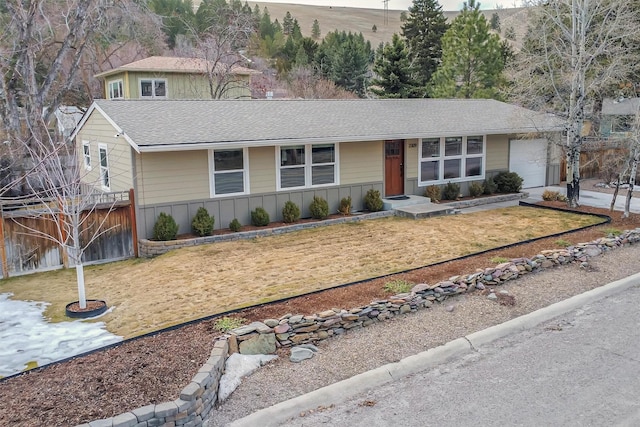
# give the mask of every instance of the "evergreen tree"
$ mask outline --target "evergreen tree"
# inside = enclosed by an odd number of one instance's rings
[[[265,39],[268,35],[272,40],[274,37],[276,32],[276,28],[272,22],[270,16],[269,12],[266,6],[265,6],[259,22],[259,28],[258,33],[260,38]]]
[[[404,40],[394,32],[391,43],[386,43],[383,48],[378,50],[373,69],[378,78],[371,81],[372,86],[371,91],[380,97],[387,98],[408,98],[420,96],[419,92],[417,89],[418,83],[412,78],[412,68],[410,62],[408,50]]]
[[[151,11],[152,11],[162,18],[162,30],[165,34],[167,38],[167,44],[172,50],[175,46],[177,36],[188,34],[189,26],[194,24],[194,19],[193,4],[191,0],[151,0],[148,4]]]
[[[407,40],[409,47],[410,59],[415,64],[417,73],[416,77],[421,85],[426,87],[436,69],[440,63],[442,52],[441,40],[448,27],[446,20],[441,7],[436,0],[414,0],[412,5],[409,9],[409,15],[406,21],[402,26],[402,34]]]
[[[294,39],[295,40],[299,40],[303,38],[300,26],[296,18],[293,21],[291,34]]]
[[[441,98],[499,98],[499,87],[503,80],[502,75],[504,67],[503,53],[498,35],[490,33],[489,23],[479,9],[479,5],[473,0],[469,0],[468,5],[465,1],[462,11],[454,20],[442,39],[442,63],[432,78],[432,85],[431,96]]]
[[[320,38],[321,34],[319,23],[317,19],[314,19],[314,21],[312,27],[311,35],[314,40],[316,40]]]
[[[338,85],[361,96],[364,95],[369,67],[370,50],[367,46],[361,33],[357,35],[350,33],[343,37],[343,41],[333,53],[331,62],[332,66],[330,74],[331,79]]]
[[[492,15],[490,22],[491,28],[499,33],[501,32],[501,26],[499,14],[495,11]]]
[[[372,27],[372,32],[375,33],[377,32],[377,26],[374,24]]]
[[[303,46],[301,45],[300,45],[296,53],[294,64],[297,66],[304,66],[308,65],[309,59],[307,54]]]
[[[283,34],[287,36],[292,34],[293,28],[293,20],[292,16],[289,11],[287,11],[282,24]]]

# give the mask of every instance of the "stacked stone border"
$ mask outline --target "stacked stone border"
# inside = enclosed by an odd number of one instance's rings
[[[301,230],[358,221],[394,216],[396,215],[395,209],[371,213],[359,213],[339,218],[328,219],[323,221],[300,223],[279,227],[216,235],[186,239],[166,241],[156,241],[145,239],[139,239],[139,253],[141,257],[154,257],[175,249],[212,243],[216,242],[231,241],[283,234]],[[448,203],[445,204],[456,209],[527,198],[529,193],[523,192],[519,193],[498,195]]]
[[[227,339],[222,339],[215,342],[209,358],[194,376],[191,381],[181,392],[178,398],[170,402],[148,405],[110,418],[97,420],[82,424],[76,427],[135,427],[170,426],[201,427],[217,401],[219,382],[223,372],[229,349]]]

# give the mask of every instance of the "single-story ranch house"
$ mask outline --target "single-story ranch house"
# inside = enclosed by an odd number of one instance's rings
[[[272,220],[281,220],[281,210],[286,201],[291,200],[300,206],[304,217],[309,216],[308,207],[314,195],[323,196],[335,213],[342,197],[351,196],[354,210],[363,210],[363,196],[370,189],[378,189],[384,197],[403,195],[423,195],[427,186],[458,182],[465,193],[470,182],[480,181],[500,171],[513,170],[524,178],[524,188],[559,183],[559,155],[545,137],[562,131],[562,123],[554,117],[493,100],[392,99],[386,100],[95,100],[74,132],[81,165],[86,172],[87,182],[99,182],[103,191],[123,191],[134,188],[139,238],[150,238],[159,212],[170,213],[180,226],[179,232],[189,232],[195,211],[203,205],[215,218],[215,228],[226,228],[235,217],[243,224],[250,223],[250,212],[257,207],[265,207]]]

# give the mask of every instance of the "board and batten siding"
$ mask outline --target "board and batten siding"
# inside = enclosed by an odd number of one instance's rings
[[[255,147],[249,148],[249,168],[250,190],[251,194],[267,193],[276,191],[276,152],[274,147]]]
[[[509,135],[487,135],[486,140],[486,171],[499,170],[507,170],[509,166]]]
[[[340,185],[346,185],[370,182],[382,182],[384,178],[384,159],[383,152],[384,146],[382,141],[369,141],[365,142],[354,142],[340,143],[339,151],[340,161]]]
[[[208,79],[205,75],[199,74],[175,73],[157,73],[129,72],[128,85],[130,99],[140,99],[140,80],[145,79],[165,79],[167,82],[167,98],[172,99],[210,99],[210,91]],[[238,76],[238,84],[231,83],[224,97],[228,99],[235,99],[245,97],[250,97],[250,92],[248,86],[249,76]]]
[[[124,138],[115,136],[117,131],[99,112],[94,110],[77,136],[76,141],[79,155],[78,159],[81,169],[85,174],[82,180],[86,183],[101,188],[100,181],[100,169],[99,146],[103,144],[107,146],[107,151],[111,192],[122,191],[127,191],[133,187],[133,179],[131,169],[131,147]],[[84,170],[83,145],[84,141],[89,142],[92,169],[88,171]]]
[[[176,202],[197,199],[210,198],[208,150],[150,153],[136,154],[136,168],[138,176],[137,185],[137,192],[138,204],[145,205]]]

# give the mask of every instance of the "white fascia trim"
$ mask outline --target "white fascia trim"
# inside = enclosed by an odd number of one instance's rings
[[[105,111],[101,108],[94,102],[85,113],[83,117],[76,127],[74,131],[70,136],[70,140],[74,140],[90,116],[93,111],[96,110],[113,126],[117,134],[120,134],[120,136],[124,137],[127,142],[138,154],[141,152],[140,148],[125,132],[121,127],[117,125],[115,121],[108,116]],[[118,102],[117,100],[112,102]]]
[[[209,149],[233,149],[243,147],[261,147],[270,146],[293,145],[351,142],[360,142],[379,141],[395,139],[416,139],[435,137],[462,136],[491,135],[504,135],[550,131],[559,131],[562,129],[546,129],[525,128],[521,129],[480,130],[472,132],[438,132],[418,134],[398,134],[349,136],[306,138],[261,140],[245,140],[218,142],[199,142],[180,144],[154,145],[142,145],[138,147],[137,152],[158,152],[187,151]]]

